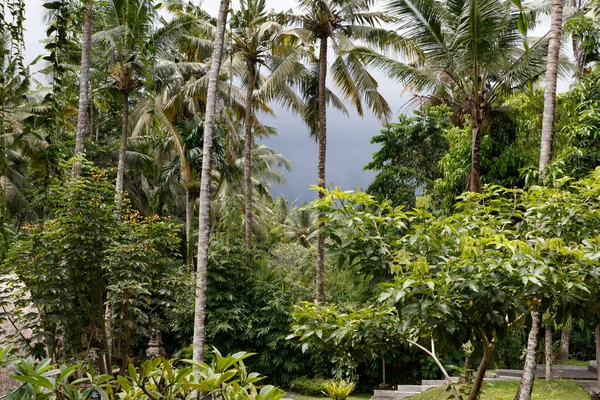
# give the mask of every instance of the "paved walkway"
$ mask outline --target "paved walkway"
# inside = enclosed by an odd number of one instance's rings
[[[576,380],[576,383],[590,394],[597,394],[598,392],[598,381],[596,380]]]

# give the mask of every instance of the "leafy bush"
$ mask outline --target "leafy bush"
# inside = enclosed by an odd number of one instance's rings
[[[356,388],[356,383],[344,380],[331,380],[323,383],[324,393],[329,397],[335,400],[345,400],[352,392]]]
[[[31,399],[35,398],[51,400],[62,399],[89,399],[92,391],[96,391],[100,399],[107,400],[111,398],[163,400],[190,400],[200,398],[249,399],[260,400],[280,400],[285,393],[272,385],[259,386],[255,384],[264,378],[256,373],[248,373],[243,361],[252,354],[242,352],[229,356],[222,356],[215,348],[213,362],[197,364],[189,360],[168,360],[160,358],[145,361],[139,369],[130,364],[123,376],[119,375],[116,379],[111,375],[97,373],[90,367],[86,367],[76,364],[69,366],[63,365],[59,366],[51,364],[51,360],[47,359],[37,362],[33,358],[21,359],[10,359],[11,349],[0,349],[0,366],[12,365],[15,372],[12,378],[21,383],[19,387],[8,394],[7,398],[12,400]]]
[[[304,377],[296,379],[292,381],[290,385],[290,389],[294,392],[299,394],[314,397],[324,397],[324,381],[321,379],[312,379]]]
[[[577,326],[574,326],[571,332],[570,351],[570,358],[580,360],[592,360],[596,358],[595,347],[595,336],[593,327],[586,327],[584,330]]]

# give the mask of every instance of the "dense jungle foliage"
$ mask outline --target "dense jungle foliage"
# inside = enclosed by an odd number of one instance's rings
[[[280,399],[285,393],[268,383],[310,395],[346,396],[353,390],[369,393],[376,388],[461,375],[461,384],[450,384],[449,396],[477,399],[487,370],[498,368],[525,369],[516,399],[530,399],[533,377],[527,378],[536,364],[595,359],[600,353],[600,118],[599,9],[597,0],[568,5],[499,0],[297,0],[289,10],[273,9],[263,0],[222,0],[216,17],[192,0],[44,0],[45,51],[29,66],[24,59],[25,0],[2,0],[0,31],[0,365],[15,376],[5,384],[9,398],[87,399],[93,389],[102,398],[191,399],[201,394],[233,399]],[[378,148],[364,168],[376,174],[366,192],[348,192],[327,183],[326,175],[327,137],[344,133],[326,120],[333,108],[353,117],[374,114],[382,123],[365,133]],[[270,184],[283,184],[292,163],[263,139],[279,134],[278,120],[295,117],[304,123],[307,141],[317,140],[318,152],[313,203],[306,204],[272,194]],[[380,75],[414,97],[405,114],[397,115],[381,92]],[[556,94],[557,78],[571,83],[567,91]],[[271,127],[262,122],[276,113],[282,111]]]

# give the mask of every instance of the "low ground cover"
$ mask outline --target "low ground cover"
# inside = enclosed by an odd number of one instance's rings
[[[560,380],[556,379],[551,383],[547,383],[543,380],[536,380],[531,399],[534,400],[588,400],[591,396],[576,384],[574,380]],[[489,382],[484,382],[484,384],[480,400],[513,400],[519,385],[519,381],[499,381]],[[438,400],[445,399],[449,396],[444,387],[429,390],[419,395],[409,398],[412,400]]]

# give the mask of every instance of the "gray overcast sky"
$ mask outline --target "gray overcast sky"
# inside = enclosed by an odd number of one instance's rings
[[[340,186],[346,191],[357,187],[366,188],[375,175],[369,171],[363,171],[362,167],[371,160],[371,155],[378,147],[371,144],[369,140],[381,130],[381,122],[368,113],[363,119],[351,111],[350,118],[335,110],[329,110],[328,118],[327,182]],[[291,200],[298,199],[300,203],[314,199],[316,194],[308,190],[311,184],[317,183],[317,145],[309,136],[306,128],[298,117],[276,107],[277,117],[262,117],[264,122],[277,128],[279,135],[263,142],[280,152],[293,162],[293,171],[286,174],[286,186],[273,185],[273,195],[283,193]],[[45,35],[43,0],[26,0],[26,19],[25,24],[26,60],[30,61],[43,52],[43,46],[39,42]],[[393,121],[401,108],[404,113],[409,111],[405,108],[409,95],[402,95],[403,87],[375,72],[374,76],[378,79],[382,93],[390,104],[394,113]],[[291,9],[295,3],[295,0],[267,0],[267,5],[278,11]],[[208,0],[201,3],[210,14],[217,15],[219,0]],[[532,34],[542,36],[549,27],[549,23],[544,23]],[[559,84],[559,91],[568,89],[569,81],[564,81]],[[237,2],[233,0],[233,5],[237,8]]]

